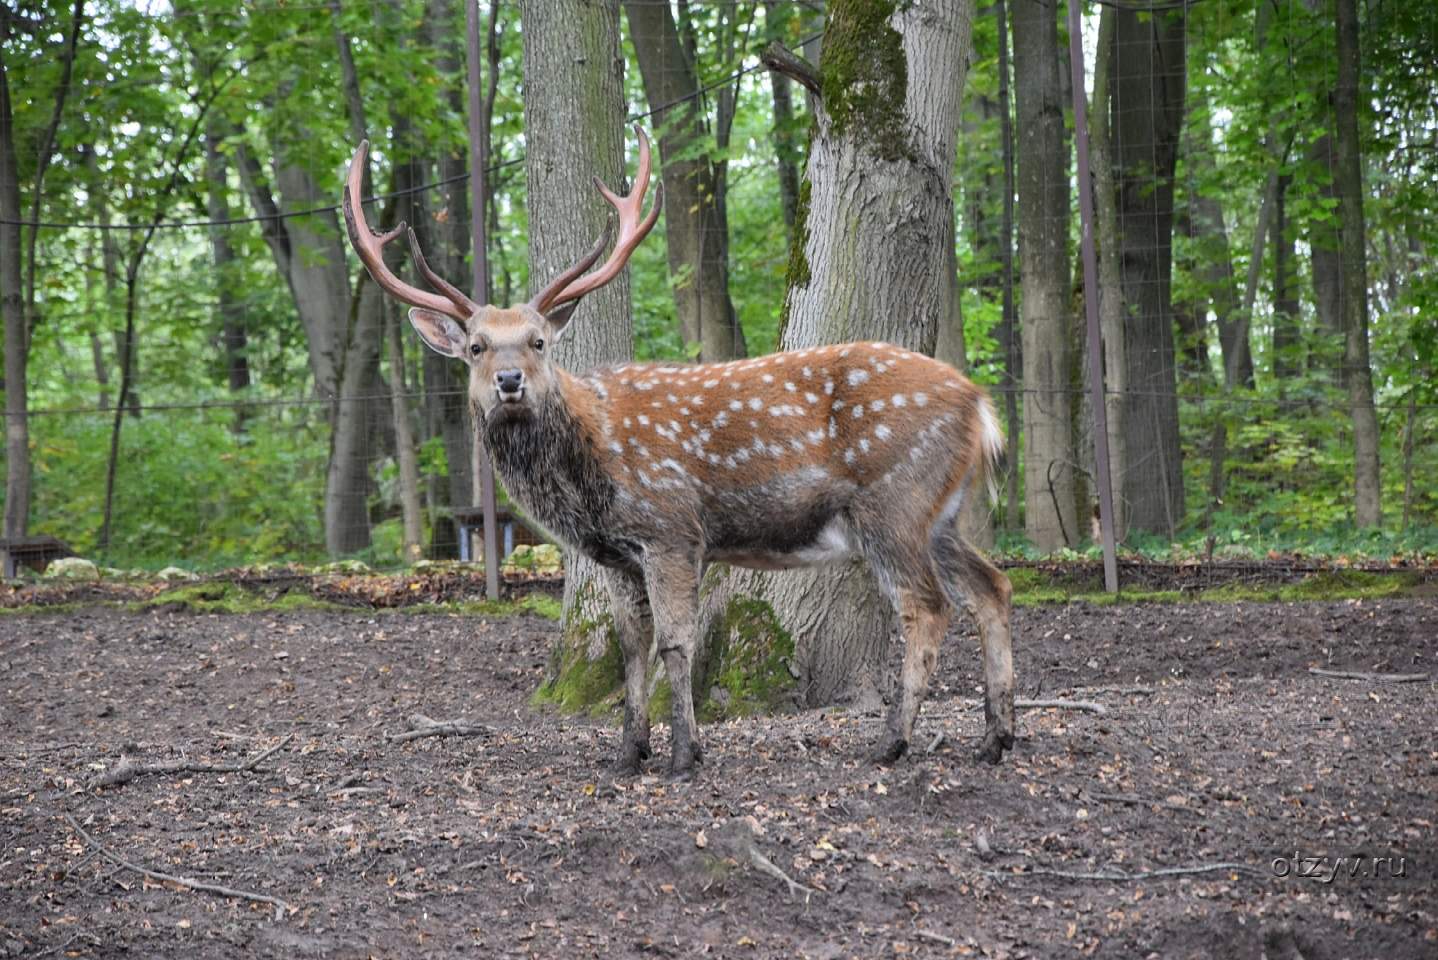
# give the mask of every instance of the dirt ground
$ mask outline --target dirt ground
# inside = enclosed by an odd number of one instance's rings
[[[1108,711],[1023,710],[1014,755],[993,769],[971,759],[982,728],[975,639],[951,642],[921,721],[916,755],[887,770],[864,761],[882,719],[836,711],[734,721],[703,728],[706,764],[692,784],[666,782],[667,736],[658,728],[654,774],[616,782],[605,773],[620,736],[611,720],[555,716],[529,707],[555,627],[543,619],[314,612],[226,616],[110,609],[0,617],[0,956],[141,957],[756,957],[1031,956],[1306,958],[1438,956],[1438,761],[1434,680],[1400,683],[1322,678],[1308,668],[1438,675],[1438,599],[1295,604],[1047,606],[1015,612],[1020,697],[1096,701]],[[390,741],[417,715],[484,725],[478,736]],[[107,858],[286,902],[288,909],[145,878]],[[127,781],[119,762],[240,766],[279,745],[252,770],[142,774]]]

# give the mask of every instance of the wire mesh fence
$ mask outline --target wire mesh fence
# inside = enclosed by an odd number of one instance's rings
[[[1104,393],[1117,449],[1111,458],[1122,536],[1132,543],[1254,537],[1321,542],[1352,526],[1366,464],[1373,461],[1382,529],[1430,532],[1438,521],[1432,336],[1429,212],[1438,196],[1433,159],[1412,147],[1432,141],[1435,109],[1413,93],[1428,71],[1384,46],[1438,44],[1435,16],[1370,4],[1362,25],[1369,97],[1390,108],[1365,117],[1359,197],[1368,212],[1361,279],[1344,260],[1341,38],[1330,15],[1298,0],[1241,4],[1084,5],[1083,68],[1095,152],[1095,236],[1081,235],[1074,176],[1071,83],[1062,8],[1012,0],[975,11],[952,173],[953,314],[938,318],[938,348],[992,391],[1010,436],[1009,473],[993,518],[1004,544],[1081,549],[1090,539],[1095,476],[1082,314],[1086,296],[1104,304]],[[215,9],[216,49],[189,31],[198,12],[101,10],[109,33],[86,34],[69,80],[31,72],[14,134],[24,157],[43,146],[46,111],[63,87],[105,102],[141,82],[160,98],[145,115],[57,153],[40,199],[8,223],[35,249],[23,265],[41,278],[29,303],[28,439],[33,490],[27,525],[115,566],[219,566],[353,556],[386,568],[415,558],[459,555],[457,512],[476,505],[463,366],[426,352],[355,265],[335,201],[359,101],[375,146],[372,223],[414,223],[435,267],[457,282],[469,274],[462,52],[441,36],[461,5],[283,5],[284,35],[266,35],[253,10]],[[674,207],[630,265],[635,354],[639,359],[702,360],[778,350],[806,236],[812,103],[805,88],[763,68],[758,51],[773,41],[823,64],[830,23],[822,3],[624,4],[625,119],[652,128],[665,167],[698,171],[704,226],[678,237]],[[526,248],[528,144],[523,127],[522,4],[480,7],[493,30],[492,146],[483,205],[493,302],[521,301],[533,283]],[[187,39],[215,62],[160,44],[147,57],[176,67],[173,77],[150,76],[133,44],[155,37]],[[716,341],[701,289],[718,275],[731,313],[727,343]],[[386,42],[422,50],[400,78],[383,78]],[[1094,243],[1101,266],[1097,290],[1085,290],[1080,244]],[[165,182],[184,185],[147,206],[142,194]],[[16,57],[54,52],[42,36]],[[910,85],[944,81],[924,74],[912,63]],[[1356,281],[1366,302],[1347,313]],[[847,328],[867,340],[864,316]],[[213,100],[213,124],[196,113]]]

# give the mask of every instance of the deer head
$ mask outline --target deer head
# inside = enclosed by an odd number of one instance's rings
[[[639,166],[632,192],[619,197],[595,177],[596,188],[617,213],[619,235],[608,258],[599,268],[587,273],[607,247],[613,222],[607,223],[594,247],[525,303],[505,308],[478,304],[459,289],[433,272],[419,247],[415,232],[402,222],[387,232],[376,232],[366,224],[359,188],[367,158],[368,141],[360,143],[349,168],[342,204],[350,238],[363,264],[380,288],[410,306],[409,319],[426,344],[441,354],[463,360],[470,368],[469,397],[487,416],[497,410],[519,415],[541,405],[558,387],[550,349],[564,334],[582,297],[612,281],[622,271],[636,247],[656,224],[664,202],[662,182],[648,216],[641,216],[651,173],[651,148],[643,129],[635,127],[639,138]],[[406,231],[416,270],[438,294],[418,288],[400,279],[384,262],[383,247]]]

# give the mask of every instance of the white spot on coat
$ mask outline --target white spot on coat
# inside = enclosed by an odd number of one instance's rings
[[[847,381],[850,386],[856,386],[866,381],[869,377],[868,372],[861,369],[853,369],[847,375]]]

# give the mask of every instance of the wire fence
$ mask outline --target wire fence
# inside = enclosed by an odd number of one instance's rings
[[[224,215],[210,216],[199,194],[153,218],[132,207],[109,217],[18,217],[0,223],[24,228],[59,281],[41,285],[33,327],[29,424],[34,485],[30,527],[119,566],[180,563],[205,570],[254,562],[359,557],[379,567],[404,564],[406,475],[416,476],[422,552],[436,559],[460,553],[458,514],[475,504],[463,366],[424,352],[394,306],[384,306],[364,350],[353,350],[363,294],[351,259],[331,286],[331,341],[322,342],[280,260],[350,256],[336,203],[263,206],[247,172],[226,172]],[[1255,97],[1311,102],[1315,80],[1302,58],[1328,55],[1325,27],[1299,0],[1282,0],[1272,31],[1287,30],[1288,65],[1259,80],[1244,78],[1266,48],[1252,44],[1256,13],[1209,4],[1104,2],[1084,8],[1084,78],[1103,72],[1108,99],[1092,111],[1102,129],[1121,248],[1104,255],[1133,266],[1118,277],[1124,368],[1106,371],[1129,454],[1115,465],[1115,496],[1132,507],[1155,484],[1167,489],[1162,535],[1193,538],[1248,528],[1317,536],[1349,522],[1356,463],[1348,360],[1330,309],[1343,290],[1317,209],[1332,209],[1335,117],[1330,103],[1293,135],[1266,126]],[[994,395],[1009,434],[1008,485],[995,519],[1016,537],[1057,502],[1064,543],[1082,546],[1093,494],[1090,388],[1082,364],[1083,285],[1072,134],[1058,122],[1053,155],[1038,154],[1034,102],[1072,103],[1062,47],[1048,60],[1014,5],[1012,77],[1000,77],[998,5],[978,12],[957,142],[953,183],[956,311],[939,320],[940,338],[959,339],[968,373]],[[674,162],[701,160],[725,188],[725,221],[701,241],[722,250],[738,348],[754,355],[780,347],[797,197],[811,115],[804,89],[765,72],[756,51],[771,38],[814,51],[825,40],[822,6],[737,1],[696,4],[695,46],[659,70],[692,86],[677,98],[647,89],[626,31],[626,119],[665,132],[679,106],[694,106],[701,133]],[[1372,186],[1370,317],[1380,495],[1388,528],[1438,525],[1438,494],[1423,480],[1438,471],[1438,406],[1406,330],[1423,272],[1423,246],[1389,183]],[[630,263],[636,357],[642,360],[690,360],[701,346],[687,332],[676,294],[696,282],[694,264],[676,262],[664,223]],[[496,129],[487,220],[495,299],[521,300],[527,287],[526,138],[514,125]],[[447,225],[469,180],[434,149],[366,201],[428,230],[431,259],[461,273],[467,264]],[[133,336],[125,335],[124,235],[154,227],[158,235],[134,283]],[[517,113],[523,95],[516,42],[501,59],[500,100]],[[1033,448],[1029,436],[1059,420],[1068,439],[1060,451]],[[1100,16],[1137,12],[1101,50]],[[133,390],[120,401],[121,358],[131,354]],[[334,5],[278,5],[287,13],[334,11]],[[1037,69],[1056,71],[1053,90],[1035,87]],[[1017,183],[1006,187],[1003,154],[1017,160]],[[338,196],[336,171],[309,172]],[[518,11],[506,2],[499,12],[512,36]],[[202,183],[201,150],[185,174]],[[392,116],[375,141],[398,138]],[[77,208],[62,197],[40,210]],[[101,533],[110,486],[108,545]],[[217,234],[232,248],[221,264]],[[1005,193],[1018,209],[1005,223]]]

